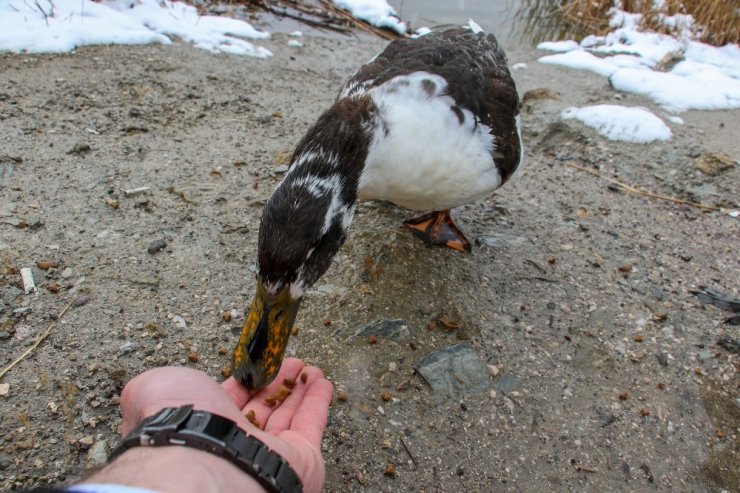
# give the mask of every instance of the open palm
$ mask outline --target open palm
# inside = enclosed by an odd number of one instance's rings
[[[183,367],[166,367],[150,370],[131,380],[124,389],[121,402],[123,421],[122,433],[126,435],[143,419],[165,408],[193,404],[194,409],[207,411],[230,419],[249,434],[258,438],[289,462],[302,480],[305,493],[320,492],[325,479],[325,468],[321,454],[321,439],[326,425],[328,410],[332,395],[332,384],[324,378],[320,368],[305,365],[301,360],[290,358],[284,361],[278,377],[267,387],[257,392],[250,392],[231,377],[220,385],[203,372]],[[265,398],[275,394],[286,379],[296,382],[287,398],[270,406]],[[260,424],[261,429],[256,427],[244,417],[249,410],[254,411],[254,421]],[[306,375],[304,383],[302,373]]]

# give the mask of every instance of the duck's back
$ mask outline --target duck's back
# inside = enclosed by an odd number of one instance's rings
[[[497,188],[508,179],[520,163],[521,151],[518,128],[518,95],[507,66],[506,57],[493,35],[474,32],[468,28],[429,33],[417,39],[394,41],[378,56],[358,70],[344,85],[338,99],[369,95],[378,107],[378,128],[366,171],[361,182],[361,196],[386,199],[413,208],[435,209],[452,207],[481,198]]]

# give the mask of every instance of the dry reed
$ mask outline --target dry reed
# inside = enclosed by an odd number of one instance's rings
[[[621,11],[642,14],[641,29],[670,34],[678,34],[679,27],[667,25],[665,17],[681,14],[694,16],[695,24],[691,29],[696,38],[716,46],[740,42],[740,11],[737,0],[666,0],[659,2],[652,0],[621,0]],[[582,34],[604,34],[610,30],[609,21],[610,17],[609,12],[614,5],[614,0],[561,0],[560,9],[563,20],[571,26],[575,32]],[[655,4],[662,4],[659,9]]]

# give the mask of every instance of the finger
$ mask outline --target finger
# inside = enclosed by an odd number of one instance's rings
[[[299,434],[306,438],[313,446],[320,450],[321,442],[324,431],[326,427],[329,407],[332,399],[333,387],[332,383],[327,380],[322,378],[309,383],[305,396],[298,409],[291,421],[290,430]]]
[[[234,402],[240,409],[244,407],[248,401],[252,392],[246,387],[240,383],[233,377],[230,377],[221,384],[223,388],[230,396]]]
[[[323,373],[319,368],[310,366],[303,368],[301,374],[306,374],[306,383],[302,382],[303,377],[299,376],[291,394],[287,397],[283,403],[272,412],[264,427],[266,431],[276,434],[282,431],[289,429],[292,420],[302,403],[309,388],[311,383],[323,379]]]
[[[245,415],[250,410],[255,411],[254,419],[263,427],[275,409],[283,404],[279,401],[274,401],[274,403],[268,403],[267,398],[272,398],[277,395],[284,384],[285,379],[296,381],[305,364],[300,360],[295,358],[289,358],[284,361],[278,374],[274,381],[269,385],[252,396],[243,407],[242,410]]]

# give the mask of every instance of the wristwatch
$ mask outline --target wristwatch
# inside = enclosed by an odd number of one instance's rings
[[[303,491],[301,480],[296,473],[284,459],[256,437],[248,435],[231,420],[205,411],[193,410],[192,404],[176,408],[165,408],[154,415],[146,418],[122,440],[109,457],[109,462],[127,450],[139,446],[183,446],[212,453],[229,461],[254,478],[270,493],[299,493]]]

